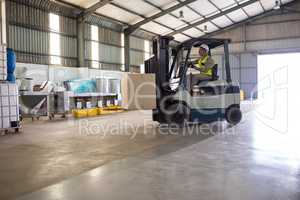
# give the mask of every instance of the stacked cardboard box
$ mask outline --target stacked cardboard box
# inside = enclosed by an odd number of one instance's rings
[[[123,77],[121,83],[122,105],[123,108],[129,110],[150,110],[156,108],[156,96],[155,75],[153,74],[144,74],[126,73]]]
[[[6,80],[7,78],[7,57],[6,46],[1,44],[0,45],[0,80]]]
[[[18,89],[17,84],[11,83],[0,83],[0,129],[15,128],[18,126],[19,118],[19,108]]]

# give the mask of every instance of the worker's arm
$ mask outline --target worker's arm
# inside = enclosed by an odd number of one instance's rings
[[[191,64],[194,65],[198,64],[198,59],[191,61]]]

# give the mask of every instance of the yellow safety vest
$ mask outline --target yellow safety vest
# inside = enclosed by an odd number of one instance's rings
[[[209,58],[209,55],[207,55],[198,60],[198,62],[196,66],[201,70],[205,70],[206,71],[201,71],[201,73],[208,76],[212,76],[212,70],[211,68],[207,69],[205,69],[205,65],[207,62]]]

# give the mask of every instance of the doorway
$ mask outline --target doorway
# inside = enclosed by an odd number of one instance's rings
[[[266,124],[281,133],[287,133],[291,134],[297,132],[297,122],[300,117],[299,112],[299,102],[300,62],[300,53],[284,53],[280,54],[276,54],[258,55],[258,76],[257,95],[258,97],[257,102],[256,115],[262,119]]]

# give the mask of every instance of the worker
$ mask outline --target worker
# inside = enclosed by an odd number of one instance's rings
[[[211,80],[213,75],[213,67],[216,67],[215,62],[211,57],[209,54],[209,49],[208,45],[204,44],[202,44],[199,49],[199,54],[200,58],[197,60],[193,62],[193,68],[201,72],[198,76],[197,76],[200,81],[209,80]]]

